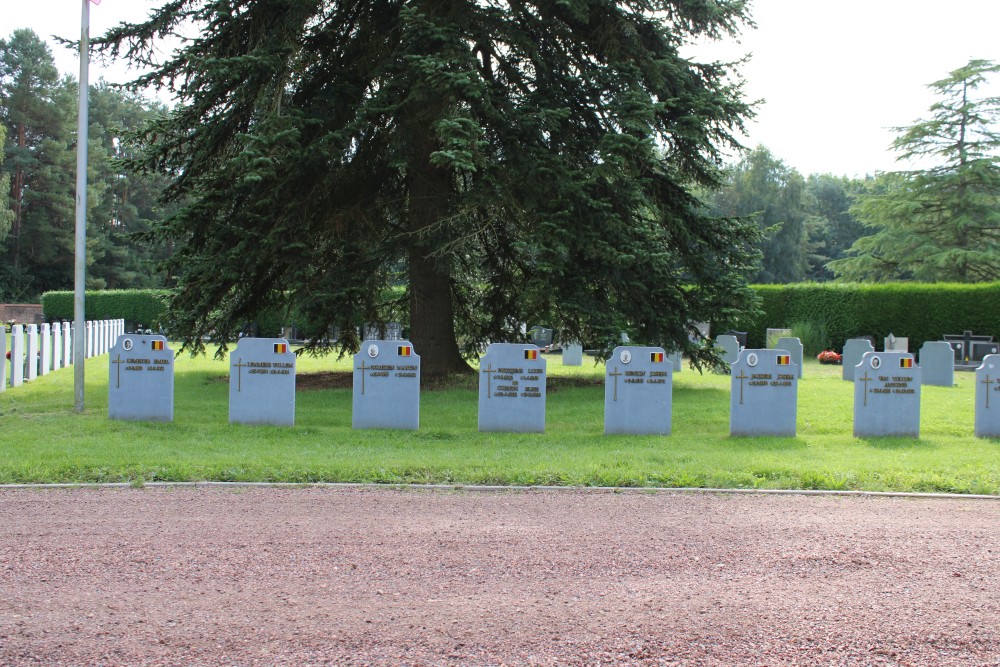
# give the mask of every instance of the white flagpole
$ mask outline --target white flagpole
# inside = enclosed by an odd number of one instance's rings
[[[73,338],[73,346],[75,411],[79,413],[84,411],[84,367],[86,359],[85,346],[85,308],[84,297],[86,269],[86,220],[87,198],[88,135],[89,123],[89,8],[90,0],[82,0],[82,8],[80,52],[79,104],[77,143],[76,212],[75,241],[75,273],[74,312],[75,330]]]

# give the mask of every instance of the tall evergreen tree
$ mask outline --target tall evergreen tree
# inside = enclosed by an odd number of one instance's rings
[[[1000,97],[975,98],[976,89],[1000,70],[1000,65],[984,60],[974,60],[929,86],[940,98],[930,109],[932,116],[900,131],[893,145],[903,159],[919,158],[934,165],[926,169],[883,174],[879,184],[885,191],[861,197],[852,212],[873,231],[853,244],[849,257],[828,264],[840,277],[852,280],[906,279],[967,282],[998,280],[1000,274],[1000,129],[995,125],[1000,117]]]
[[[473,355],[488,341],[517,338],[523,322],[554,324],[574,338],[609,349],[624,330],[647,342],[687,344],[690,321],[717,319],[750,306],[753,297],[746,286],[756,229],[738,219],[710,217],[691,193],[691,187],[716,185],[720,150],[736,143],[733,137],[749,114],[731,65],[695,63],[680,57],[678,48],[690,39],[735,34],[747,20],[745,0],[621,0],[480,2],[471,0],[171,0],[142,24],[122,26],[106,34],[98,48],[111,57],[125,56],[155,68],[135,83],[168,86],[181,102],[169,118],[146,128],[139,137],[142,168],[174,174],[170,197],[193,199],[161,231],[180,245],[173,261],[186,277],[172,308],[175,331],[197,347],[205,333],[227,339],[264,308],[290,299],[308,315],[314,336],[337,324],[345,348],[356,348],[355,328],[406,305],[410,334],[428,374],[468,370],[457,340]],[[185,22],[199,33],[166,62],[155,62],[157,41]],[[404,270],[405,304],[384,288],[396,278]]]
[[[11,182],[10,175],[4,171],[0,170],[0,246],[1,248],[11,228],[14,218],[14,213],[11,207],[10,200],[10,190]],[[6,139],[6,127],[0,123],[0,167],[4,162],[4,146]]]

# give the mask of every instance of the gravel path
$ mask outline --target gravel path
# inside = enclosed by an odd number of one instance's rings
[[[984,665],[1000,665],[1000,503],[993,501],[568,492],[439,492],[343,489],[148,489],[0,490],[0,665]]]

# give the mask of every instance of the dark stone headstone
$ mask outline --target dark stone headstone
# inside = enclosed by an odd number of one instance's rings
[[[149,421],[172,422],[174,407],[174,371],[175,353],[169,348],[166,338],[162,336],[130,334],[120,336],[110,350],[108,415],[110,419],[133,421]]]

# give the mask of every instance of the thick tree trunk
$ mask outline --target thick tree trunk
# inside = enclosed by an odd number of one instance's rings
[[[408,185],[409,275],[410,337],[416,352],[421,355],[421,372],[425,375],[442,375],[471,372],[470,368],[460,354],[455,334],[451,281],[448,259],[435,254],[449,240],[440,223],[448,213],[448,203],[452,189],[451,178],[448,171],[431,164],[430,157],[436,146],[429,119],[425,116],[408,125],[409,145],[413,152],[408,165]]]

